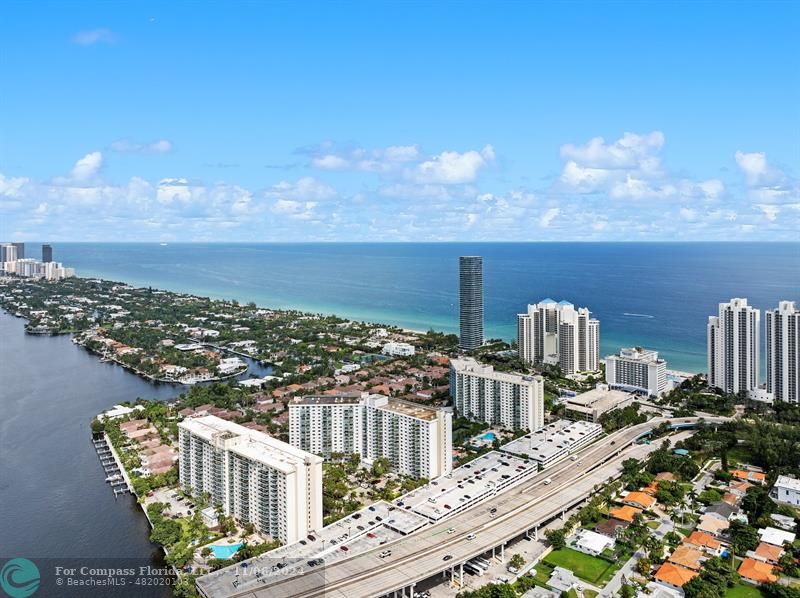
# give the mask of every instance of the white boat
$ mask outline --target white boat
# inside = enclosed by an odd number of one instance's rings
[[[107,477],[105,481],[108,482],[112,482],[123,479],[122,478],[122,476],[118,474],[114,475]]]

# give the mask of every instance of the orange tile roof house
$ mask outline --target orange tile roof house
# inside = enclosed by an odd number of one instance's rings
[[[745,481],[754,482],[760,484],[764,484],[766,480],[766,474],[759,472],[744,470],[735,470],[730,473],[736,478]]]
[[[674,564],[670,562],[665,562],[659,569],[655,575],[655,579],[672,587],[681,587],[699,574],[697,572]]]
[[[723,521],[711,515],[703,515],[700,519],[696,527],[697,531],[705,532],[717,536],[719,536],[722,532],[730,527],[730,523],[727,521]]]
[[[628,493],[626,496],[622,498],[622,503],[643,509],[648,509],[657,503],[655,498],[643,492],[635,491]]]
[[[658,490],[658,481],[653,481],[655,482],[651,482],[648,486],[641,488],[641,491],[649,495],[653,496]]]
[[[784,552],[782,547],[773,545],[763,542],[762,541],[752,553],[748,553],[748,556],[751,556],[757,560],[761,560],[773,564],[777,564]]]
[[[698,531],[693,531],[683,542],[685,545],[704,550],[715,555],[719,555],[721,548],[721,542],[716,539],[712,536],[706,533]]]
[[[746,493],[748,489],[752,487],[753,485],[746,481],[733,481],[729,484],[729,488],[731,492],[743,497]]]
[[[769,583],[773,583],[778,580],[778,576],[773,573],[773,568],[770,564],[750,558],[744,558],[738,571],[742,578],[756,584]]]
[[[618,519],[624,521],[629,522],[633,522],[635,515],[642,513],[642,510],[626,505],[625,506],[610,509],[609,512],[610,517]]]
[[[689,546],[682,545],[677,547],[668,560],[673,563],[693,570],[699,570],[701,567],[701,560],[704,556],[702,552]]]

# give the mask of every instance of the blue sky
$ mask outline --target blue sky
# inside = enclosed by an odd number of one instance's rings
[[[800,3],[602,2],[525,3],[521,2],[129,3],[41,3],[5,2],[0,20],[0,238],[8,240],[244,241],[361,240],[793,240],[800,228],[800,80],[798,74]]]

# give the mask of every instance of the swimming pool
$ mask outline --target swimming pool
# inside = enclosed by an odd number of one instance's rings
[[[242,545],[240,542],[235,544],[215,544],[209,545],[214,558],[222,560],[225,559],[230,559],[239,549]]]
[[[497,438],[495,433],[491,432],[487,432],[481,436],[481,439],[492,442]]]

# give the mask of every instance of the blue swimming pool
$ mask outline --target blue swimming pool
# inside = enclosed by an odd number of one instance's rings
[[[488,441],[494,441],[496,438],[496,434],[492,432],[487,432],[481,436],[482,439]]]
[[[239,549],[242,545],[241,543],[232,544],[216,545],[213,544],[209,546],[215,559],[230,559]]]

